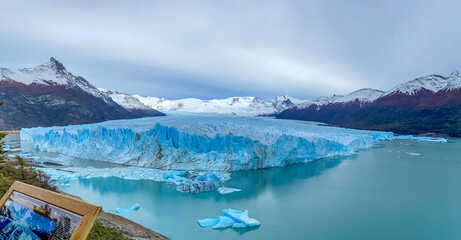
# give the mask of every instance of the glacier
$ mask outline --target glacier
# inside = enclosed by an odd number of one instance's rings
[[[415,140],[418,142],[437,142],[444,143],[448,142],[448,140],[444,138],[440,137],[416,137],[412,135],[402,135],[394,137],[395,140]]]
[[[31,144],[32,148],[42,151],[55,152],[74,157],[108,162],[132,166],[171,170],[233,171],[268,168],[309,161],[332,156],[348,155],[362,149],[371,147],[376,141],[393,139],[394,135],[390,132],[369,131],[339,128],[298,121],[249,116],[239,116],[197,113],[168,112],[166,117],[152,117],[128,120],[118,120],[92,124],[55,127],[22,129],[20,133],[21,144]]]

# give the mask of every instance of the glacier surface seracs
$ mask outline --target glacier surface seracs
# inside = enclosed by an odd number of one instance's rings
[[[371,147],[376,141],[393,139],[393,133],[389,132],[367,131],[316,125],[312,123],[288,120],[283,120],[261,117],[169,112],[167,116],[129,120],[117,120],[94,124],[41,128],[22,129],[20,134],[21,140],[32,144],[33,148],[43,151],[56,152],[74,157],[104,161],[120,164],[160,169],[177,170],[231,171],[268,168],[309,161],[327,157],[351,154],[361,149]]]

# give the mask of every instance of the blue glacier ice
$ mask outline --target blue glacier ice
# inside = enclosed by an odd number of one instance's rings
[[[22,129],[20,135],[21,141],[32,145],[33,148],[43,151],[56,152],[73,157],[103,161],[126,165],[173,170],[234,171],[274,167],[301,162],[305,162],[327,157],[351,154],[361,149],[371,147],[376,141],[393,139],[393,133],[387,132],[357,130],[315,125],[311,123],[291,120],[282,120],[263,117],[239,116],[172,112],[164,117],[156,117],[128,120],[117,120],[94,124],[41,128]]]
[[[132,213],[130,212],[136,211],[140,209],[140,205],[139,203],[135,203],[132,207],[128,209],[116,208],[116,213],[125,214]]]
[[[33,155],[29,152],[23,152],[21,153],[17,156],[24,157],[30,157]]]
[[[212,226],[213,229],[215,229],[231,227],[235,222],[234,220],[228,217],[224,216],[220,216],[219,219],[218,223]]]
[[[200,220],[197,221],[200,226],[203,227],[210,227],[215,225],[219,223],[220,219],[215,219],[208,218]]]

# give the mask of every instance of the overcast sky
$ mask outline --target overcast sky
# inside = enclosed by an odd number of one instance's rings
[[[35,66],[47,61],[51,55],[62,62],[70,72],[84,77],[98,87],[135,94],[172,98],[197,97],[206,99],[236,96],[259,96],[269,100],[282,92],[303,99],[310,99],[319,95],[343,94],[365,87],[387,90],[400,83],[421,76],[435,73],[445,75],[461,69],[461,1],[415,1],[367,1],[327,0],[311,1],[307,0],[291,1],[214,0],[206,1],[111,1],[75,0],[57,1],[43,0],[0,0],[2,10],[0,16],[0,66],[16,69]]]

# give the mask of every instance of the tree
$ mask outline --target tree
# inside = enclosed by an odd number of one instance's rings
[[[3,138],[5,138],[7,134],[6,132],[0,132],[0,163],[2,164],[5,160],[5,155],[6,151],[4,149],[4,145]],[[4,104],[3,100],[1,103],[0,101],[0,106]]]

